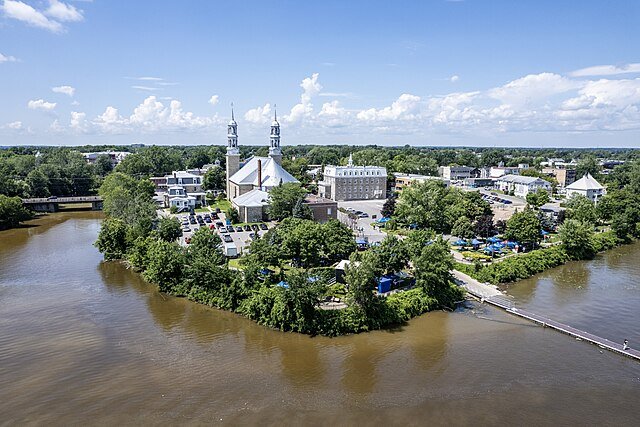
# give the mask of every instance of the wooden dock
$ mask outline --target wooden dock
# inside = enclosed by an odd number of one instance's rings
[[[528,311],[516,307],[508,298],[503,295],[498,295],[485,297],[466,287],[467,292],[481,301],[502,309],[511,314],[528,320],[538,324],[544,327],[553,329],[571,336],[577,339],[591,343],[599,347],[630,358],[640,361],[640,351],[631,348],[623,349],[622,343],[615,343],[606,339],[572,327]]]

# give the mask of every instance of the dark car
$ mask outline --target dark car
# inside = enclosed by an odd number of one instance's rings
[[[195,218],[194,217],[190,217],[189,221],[191,225],[192,224],[196,224],[197,222]]]
[[[259,226],[261,230],[267,230],[268,228],[266,224],[262,223]]]
[[[259,232],[259,228],[258,225],[254,224],[252,224],[251,227],[252,230],[257,232],[258,230]]]
[[[219,228],[224,226],[225,225],[221,222],[219,221],[215,223],[216,227],[218,227]]]
[[[251,227],[248,225],[244,225],[244,231],[251,231]]]
[[[216,220],[220,218],[219,217],[216,213],[213,213],[211,216],[211,218]]]
[[[255,233],[251,233],[250,232],[249,237],[254,240],[257,239],[257,235]]]
[[[210,219],[211,217],[209,213],[205,213],[203,216],[205,219],[205,221],[207,217],[208,218]]]
[[[230,225],[226,227],[227,231],[227,232],[232,233],[230,232],[235,232],[235,230],[233,226]]]
[[[210,217],[205,217],[204,220],[204,222],[208,223],[212,223],[212,221]]]
[[[236,229],[237,232],[242,232],[243,230],[244,229],[240,226],[237,226]]]
[[[226,235],[223,235],[223,238],[224,242],[229,243],[233,242],[233,238],[228,234],[224,234]]]
[[[215,210],[217,214],[221,213],[221,212],[220,208],[215,208]]]

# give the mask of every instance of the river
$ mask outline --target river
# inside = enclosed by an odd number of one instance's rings
[[[336,338],[312,337],[267,329],[239,316],[161,294],[120,263],[105,263],[93,244],[100,226],[101,214],[92,212],[57,213],[32,221],[30,227],[0,232],[0,425],[31,424],[147,424],[340,425],[369,424],[420,425],[480,424],[573,425],[577,424],[636,425],[640,419],[640,363],[531,324],[489,307],[472,304],[453,313],[436,312],[423,315],[396,329]],[[618,342],[627,337],[632,345],[640,346],[640,243],[616,249],[589,262],[571,263],[513,285],[506,289],[519,305]]]

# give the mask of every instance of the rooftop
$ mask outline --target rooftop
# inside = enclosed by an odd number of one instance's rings
[[[582,178],[567,186],[566,187],[567,190],[600,190],[604,188],[599,182],[592,177],[590,173],[586,173]]]

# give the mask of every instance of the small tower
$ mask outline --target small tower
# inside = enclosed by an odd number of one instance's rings
[[[349,157],[347,166],[352,167],[353,165],[353,161],[352,154],[350,154]]]
[[[281,164],[282,156],[280,145],[280,126],[277,120],[277,112],[274,104],[274,119],[271,125],[269,154],[269,157],[273,159],[276,163]]]
[[[232,118],[228,125],[228,131],[227,138],[228,142],[226,156],[226,190],[227,198],[230,200],[237,195],[234,195],[232,185],[229,179],[240,169],[240,155],[238,145],[237,124],[234,118],[233,103],[232,105]]]

